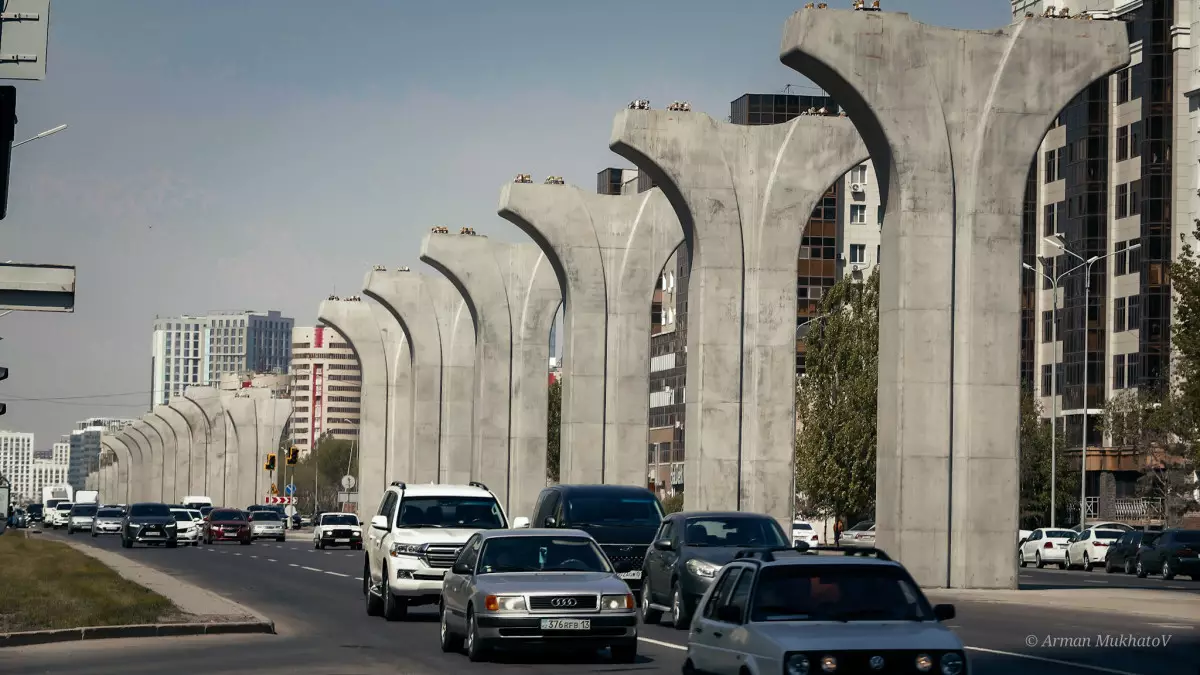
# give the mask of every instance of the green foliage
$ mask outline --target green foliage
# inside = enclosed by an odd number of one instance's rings
[[[1194,444],[1185,436],[1190,413],[1181,399],[1184,395],[1170,390],[1163,392],[1140,390],[1125,390],[1107,401],[1101,426],[1110,436],[1115,447],[1131,449],[1147,459],[1137,486],[1140,497],[1160,500],[1161,511],[1154,516],[1165,519],[1167,525],[1176,525],[1186,513],[1196,507],[1194,492],[1197,486],[1193,476],[1195,464]]]
[[[1030,389],[1023,389],[1020,410],[1020,522],[1025,529],[1033,529],[1050,525],[1052,438],[1053,430],[1048,420],[1042,417],[1041,406]],[[1070,507],[1079,503],[1079,474],[1077,466],[1073,466],[1064,450],[1067,446],[1061,432],[1056,441],[1058,451],[1055,455],[1054,479],[1057,485],[1054,499],[1059,516],[1057,525],[1062,525]]]
[[[805,512],[836,516],[865,514],[873,511],[876,485],[879,289],[879,275],[876,269],[866,281],[857,283],[845,277],[827,291],[821,302],[818,319],[814,319],[806,337],[805,374],[798,385],[797,415],[800,425],[796,446],[796,488],[805,498]]]
[[[340,510],[340,505],[337,501],[337,492],[342,491],[341,480],[344,475],[352,475],[358,478],[358,454],[356,441],[335,438],[327,433],[319,439],[315,450],[301,457],[297,465],[285,467],[281,458],[277,464],[276,478],[281,494],[285,483],[282,476],[297,486],[297,509],[303,513],[314,513],[322,511]],[[319,499],[314,503],[314,479]],[[281,472],[280,468],[286,468],[286,474]]]
[[[1182,242],[1181,253],[1170,268],[1170,280],[1174,294],[1174,320],[1170,330],[1172,345],[1172,373],[1175,385],[1171,392],[1174,421],[1174,430],[1190,446],[1189,459],[1196,461],[1197,430],[1200,426],[1200,262],[1187,234],[1181,236]],[[1192,233],[1192,237],[1200,236],[1200,221],[1196,221],[1198,226]]]
[[[662,501],[662,505],[665,513],[668,514],[680,512],[683,510],[684,498],[683,492],[677,492]]]
[[[552,483],[557,483],[560,478],[560,438],[561,398],[562,386],[561,379],[557,379],[549,386],[548,407],[547,450],[547,478]]]

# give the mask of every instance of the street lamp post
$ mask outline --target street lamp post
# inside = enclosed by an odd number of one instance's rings
[[[14,143],[10,147],[15,148],[27,143],[52,135],[68,128],[68,125],[63,124],[53,128],[42,132],[33,137]]]

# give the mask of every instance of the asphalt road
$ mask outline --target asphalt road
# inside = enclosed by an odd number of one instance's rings
[[[1143,588],[1193,593],[1200,593],[1200,582],[1186,577],[1180,577],[1168,582],[1157,576],[1140,579],[1133,575],[1126,575],[1120,572],[1106,573],[1102,566],[1087,572],[1080,569],[1062,570],[1054,568],[1037,569],[1031,568],[1020,570],[1019,582],[1021,589],[1077,588]]]
[[[623,671],[679,673],[687,634],[662,626],[643,626],[640,661],[633,667],[611,663],[604,654],[513,654],[494,664],[472,665],[463,655],[443,654],[438,646],[436,616],[431,609],[414,610],[409,621],[395,624],[365,615],[361,591],[363,553],[341,550],[317,551],[305,540],[177,549],[141,548],[124,551],[115,538],[86,539],[250,606],[276,620],[280,635],[109,641],[0,650],[0,672],[61,673],[88,675],[159,673],[181,668],[206,673],[419,673],[577,673]],[[984,603],[958,603],[958,617],[948,624],[968,646],[974,675],[1109,673],[1113,675],[1191,675],[1200,672],[1200,626],[1157,623],[1145,619]],[[1064,587],[1091,579],[1161,588],[1162,581],[1083,572],[1026,571],[1021,584]],[[1164,647],[1101,645],[1100,639],[1127,636],[1168,638]]]

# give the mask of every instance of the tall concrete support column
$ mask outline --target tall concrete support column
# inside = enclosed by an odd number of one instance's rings
[[[879,545],[900,558],[922,585],[940,587],[1015,588],[1017,571],[1010,550],[1018,519],[1018,359],[1020,218],[1027,167],[1055,116],[1078,91],[1131,61],[1124,23],[1033,18],[990,32],[958,30],[917,24],[907,14],[801,10],[786,23],[780,60],[822,85],[841,104],[861,132],[888,193],[882,244],[877,515]]]
[[[414,482],[436,482],[441,472],[442,364],[441,338],[434,308],[424,284],[425,276],[405,270],[377,270],[370,271],[364,280],[363,294],[380,303],[403,332],[411,362],[410,366],[409,397],[411,408],[408,414],[410,435],[408,443],[411,478]],[[397,442],[398,453],[404,447]]]
[[[106,434],[102,435],[102,448],[108,449],[113,455],[116,466],[110,479],[114,493],[112,501],[129,504],[139,500],[133,489],[134,463],[133,455],[129,446],[123,438],[123,432],[110,436]]]
[[[255,475],[258,450],[258,441],[256,405],[247,389],[223,397],[227,427],[226,454],[228,466],[226,486],[229,504],[238,508],[245,508],[249,505],[259,503],[259,496],[255,494]]]
[[[499,212],[540,244],[558,273],[565,301],[561,476],[564,482],[594,482],[646,485],[646,448],[648,440],[650,308],[656,283],[668,258],[684,237],[675,211],[658,188],[638,195],[618,196],[594,194],[573,186],[511,184],[503,190]]]
[[[325,300],[320,305],[318,320],[338,332],[353,349],[359,361],[362,380],[358,439],[360,516],[367,509],[376,508],[395,469],[389,465],[388,401],[387,393],[389,387],[388,360],[380,329],[368,304],[358,300]]]
[[[183,396],[174,396],[169,399],[168,405],[185,418],[191,436],[185,495],[208,495],[207,474],[207,463],[209,439],[210,437],[207,420],[202,409],[192,400]]]
[[[150,472],[148,478],[149,498],[154,501],[162,502],[164,493],[163,478],[165,467],[165,446],[162,438],[158,431],[143,418],[133,426],[142,434],[148,444],[150,460],[149,468]]]
[[[205,475],[204,479],[207,492],[203,493],[210,497],[215,505],[227,503],[226,485],[227,465],[226,440],[226,420],[219,390],[214,387],[190,387],[185,390],[184,397],[194,403],[202,412],[204,425],[207,431],[206,446]]]
[[[790,528],[794,503],[796,272],[802,233],[813,209],[836,179],[867,158],[866,149],[848,119],[807,115],[779,125],[747,126],[724,123],[698,112],[625,110],[616,116],[610,147],[650,175],[663,191],[680,217],[691,258],[688,293],[685,495],[688,510],[748,510],[768,513]],[[730,477],[736,477],[733,491],[728,488]]]
[[[438,481],[443,483],[464,484],[472,480],[472,421],[474,417],[473,401],[475,361],[475,331],[467,305],[451,282],[441,276],[426,276],[424,282],[433,305],[439,331],[442,355],[440,456]]]
[[[178,401],[174,398],[166,405],[161,405],[154,408],[155,413],[169,425],[175,435],[176,442],[174,480],[174,489],[176,496],[176,501],[181,501],[184,496],[196,494],[190,491],[191,464],[193,431],[190,423],[185,415],[176,406]],[[184,406],[191,407],[190,403],[183,402]]]
[[[142,473],[143,499],[150,501],[161,501],[161,469],[155,476],[156,466],[161,460],[161,456],[157,452],[150,440],[152,433],[143,422],[137,421],[129,427],[130,434],[142,451],[144,465]]]
[[[175,476],[177,463],[178,443],[176,433],[161,415],[161,411],[167,408],[160,405],[155,407],[153,412],[144,416],[142,420],[158,434],[162,444],[162,500],[167,503],[177,503],[182,496],[176,492],[176,485]]]
[[[253,487],[254,501],[249,503],[258,503],[269,493],[270,477],[262,468],[268,454],[281,446],[293,408],[293,401],[289,398],[281,397],[278,392],[265,388],[255,388],[250,390],[250,394],[255,403],[256,427],[256,458],[254,462],[254,471],[249,480]]]
[[[147,492],[146,481],[148,458],[143,451],[141,442],[133,434],[132,427],[128,426],[117,434],[117,440],[130,452],[130,460],[127,466],[128,482],[128,491],[130,499],[138,501],[145,501]]]
[[[387,309],[377,303],[367,303],[378,327],[388,367],[387,407],[388,451],[389,480],[407,480],[412,474],[413,461],[412,442],[412,357],[402,328]]]

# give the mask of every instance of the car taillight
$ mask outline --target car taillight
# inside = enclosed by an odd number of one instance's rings
[[[1096,541],[1098,542],[1093,542],[1094,546],[1101,547],[1105,547],[1109,544],[1106,542],[1102,542]]]
[[[1054,546],[1053,542],[1048,541],[1044,544],[1043,548],[1046,549],[1052,549]]]
[[[816,542],[818,541],[818,536],[814,535],[811,537],[811,541]]]
[[[1177,553],[1178,556],[1189,556],[1196,555],[1196,552],[1189,548],[1185,547],[1180,549]]]

